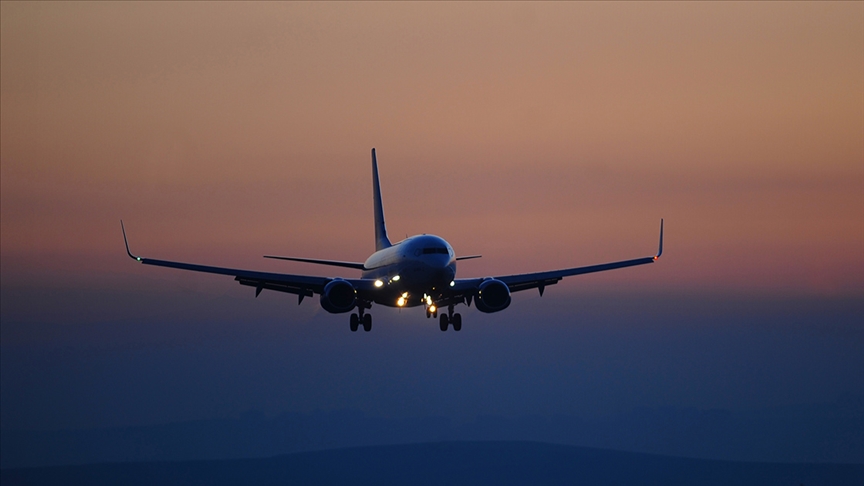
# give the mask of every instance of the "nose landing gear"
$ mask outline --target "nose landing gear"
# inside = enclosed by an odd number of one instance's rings
[[[461,314],[453,312],[455,306],[451,305],[448,308],[448,314],[441,314],[439,320],[439,327],[441,331],[446,331],[451,323],[453,327],[453,330],[457,332],[461,330],[462,324]]]

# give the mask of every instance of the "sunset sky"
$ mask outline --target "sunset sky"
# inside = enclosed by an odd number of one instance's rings
[[[690,396],[678,387],[596,358],[588,390],[607,394],[583,409],[596,412],[612,403],[738,407],[801,402],[845,392],[864,393],[864,370],[849,370],[864,351],[864,326],[851,325],[864,313],[864,2],[724,3],[453,3],[3,2],[0,6],[0,250],[2,286],[2,426],[31,428],[128,424],[222,415],[245,409],[308,410],[356,406],[374,414],[429,413],[426,392],[471,402],[467,412],[521,413],[535,402],[507,395],[510,385],[496,373],[510,366],[506,350],[527,339],[551,345],[567,337],[567,318],[594,328],[636,329],[649,342],[662,317],[646,328],[632,322],[637,309],[616,304],[616,295],[638,302],[672,302],[657,315],[710,316],[720,322],[745,299],[771,321],[818,315],[844,301],[843,331],[813,331],[826,340],[815,359],[825,365],[800,380],[766,370],[786,368],[811,334],[781,335],[777,361],[746,386],[708,384]],[[534,291],[516,295],[510,310],[489,316],[465,309],[465,330],[447,343],[422,313],[375,308],[378,353],[399,350],[366,373],[305,375],[278,399],[261,391],[286,381],[278,350],[251,343],[276,339],[290,350],[309,340],[307,361],[294,355],[291,367],[319,365],[335,354],[369,358],[343,316],[329,315],[312,302],[266,292],[258,299],[229,278],[135,265],[124,252],[119,220],[124,219],[133,252],[149,257],[289,273],[355,276],[350,271],[262,259],[267,254],[363,261],[373,250],[370,148],[378,150],[386,218],[392,239],[427,232],[446,238],[460,255],[483,254],[483,259],[459,262],[459,277],[502,275],[648,256],[655,252],[660,218],[666,218],[666,251],[658,264],[564,280],[540,300]],[[141,368],[123,360],[121,348],[162,371],[142,378],[153,389],[175,365],[188,371],[175,385],[178,398],[186,380],[213,386],[157,411],[138,409],[139,391],[107,390]],[[408,370],[385,386],[374,380],[399,364],[430,380],[434,360],[453,353],[475,370],[456,385],[437,381],[396,393],[393,382],[413,380]],[[697,354],[651,368],[662,374],[694,362],[745,378],[756,359],[729,330],[730,365],[719,348],[705,364]],[[521,382],[558,412],[576,406],[576,396],[550,400],[535,375],[553,366],[523,349],[515,353],[535,374]],[[182,356],[183,345],[195,347],[206,364],[240,359],[252,381]],[[526,337],[518,324],[528,319],[559,323],[535,329],[543,338]],[[639,396],[600,384],[650,382]],[[494,399],[466,398],[481,381]],[[663,336],[692,332],[683,321],[662,330]],[[666,341],[658,338],[645,360],[664,355]],[[426,349],[429,364],[410,363],[414,349]],[[490,360],[467,361],[476,343]],[[244,402],[222,397],[220,389],[252,397]],[[513,326],[497,337],[494,322]],[[380,405],[397,395],[401,405]],[[52,355],[61,348],[70,362]]]

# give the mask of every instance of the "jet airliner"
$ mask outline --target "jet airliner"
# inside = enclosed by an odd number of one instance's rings
[[[306,297],[319,295],[321,307],[331,313],[350,313],[350,329],[356,332],[361,325],[367,333],[372,328],[372,316],[367,312],[373,303],[390,307],[423,307],[427,318],[438,318],[440,330],[445,331],[451,326],[456,332],[462,329],[462,316],[453,310],[458,304],[473,305],[481,312],[492,313],[506,309],[511,304],[511,293],[536,288],[542,296],[546,287],[555,284],[565,277],[653,263],[661,256],[663,244],[663,222],[661,218],[658,252],[653,256],[593,265],[532,273],[491,277],[456,279],[456,261],[480,257],[479,255],[457,256],[449,243],[440,237],[426,234],[413,236],[391,244],[385,225],[376,153],[373,147],[372,160],[375,251],[364,263],[268,255],[264,257],[355,269],[361,271],[361,278],[326,277],[252,271],[140,257],[131,253],[122,220],[121,227],[128,256],[143,264],[232,276],[239,284],[255,288],[256,298],[264,289],[298,295],[298,305]]]

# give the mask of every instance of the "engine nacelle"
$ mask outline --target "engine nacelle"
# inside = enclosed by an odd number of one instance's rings
[[[356,290],[349,282],[339,279],[335,279],[326,284],[320,297],[320,303],[322,308],[331,313],[344,313],[352,311],[355,307],[356,297]]]
[[[511,298],[509,289],[507,285],[499,280],[493,279],[487,279],[480,284],[478,292],[475,301],[476,308],[480,311],[486,313],[491,313],[500,311],[505,309],[511,304]]]

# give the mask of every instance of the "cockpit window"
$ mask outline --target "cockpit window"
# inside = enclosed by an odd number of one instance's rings
[[[429,247],[427,248],[423,248],[422,250],[422,254],[449,254],[448,250],[444,247]]]

